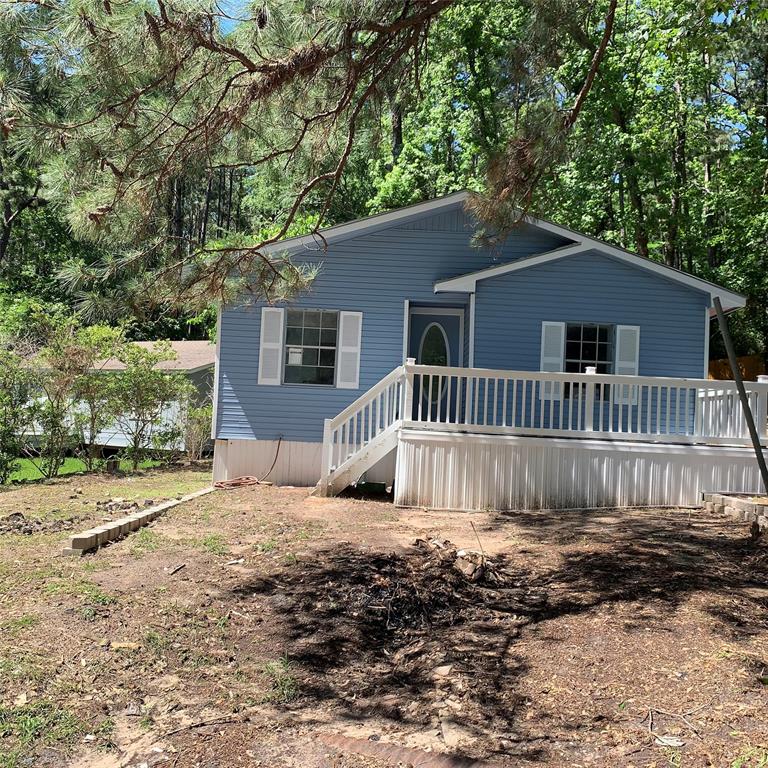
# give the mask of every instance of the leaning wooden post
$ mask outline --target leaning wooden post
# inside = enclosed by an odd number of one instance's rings
[[[721,333],[725,344],[726,350],[746,422],[766,493],[768,493],[768,470],[752,412],[741,374],[727,323],[719,297],[714,296],[714,305]],[[761,412],[760,418],[765,420],[766,414]]]
[[[586,382],[585,412],[585,424],[584,429],[589,432],[594,431],[594,414],[595,392],[596,384],[593,382]],[[586,373],[590,375],[596,375],[597,371],[596,366],[586,366]]]

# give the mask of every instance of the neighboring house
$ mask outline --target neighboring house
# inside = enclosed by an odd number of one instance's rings
[[[468,193],[463,192],[324,230],[321,237],[290,238],[267,249],[321,267],[310,291],[285,305],[226,305],[220,311],[214,400],[215,480],[268,473],[274,482],[317,486],[320,492],[334,493],[361,479],[394,484],[396,503],[462,509],[695,503],[703,490],[759,490],[758,475],[732,382],[707,382],[709,327],[716,295],[727,312],[744,306],[745,298],[719,286],[549,222],[529,217],[496,247],[473,247],[475,224],[464,208]],[[763,436],[768,384],[748,384]]]
[[[183,373],[196,388],[198,403],[210,402],[212,396],[215,359],[215,347],[211,342],[204,340],[184,340],[169,342],[176,358],[157,363],[157,369],[175,373]],[[129,445],[128,436],[116,425],[99,433],[95,443],[108,448],[121,448]],[[98,363],[97,370],[105,372],[118,372],[125,369],[124,364],[115,358]],[[173,424],[179,418],[179,408],[177,404],[167,408],[163,416],[163,425]],[[151,350],[154,346],[155,342],[132,342],[138,346]]]

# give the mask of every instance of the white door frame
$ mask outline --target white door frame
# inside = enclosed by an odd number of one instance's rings
[[[407,359],[411,324],[410,319],[412,315],[431,315],[458,316],[460,321],[459,331],[458,360],[458,367],[463,367],[464,341],[464,318],[465,312],[464,308],[450,307],[411,306],[410,301],[406,299],[404,306],[404,317],[405,315],[403,342],[403,363]]]

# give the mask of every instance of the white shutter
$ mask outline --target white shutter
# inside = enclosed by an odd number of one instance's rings
[[[540,371],[545,372],[562,372],[564,361],[565,329],[565,323],[545,321],[542,323],[541,338],[541,354]],[[561,382],[544,382],[539,391],[540,398],[544,399],[559,398],[561,390]]]
[[[615,358],[614,371],[616,375],[629,375],[634,376],[638,375],[640,327],[634,326],[616,325]],[[638,387],[624,384],[618,386],[615,401],[620,404],[637,404],[638,392]]]
[[[261,321],[258,372],[258,385],[281,385],[283,342],[284,310],[280,308],[268,307],[263,307],[261,311]]]
[[[336,384],[337,388],[359,389],[360,350],[362,325],[362,312],[339,312],[339,326],[337,360],[337,375]]]

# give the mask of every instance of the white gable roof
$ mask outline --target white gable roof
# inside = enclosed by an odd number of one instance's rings
[[[532,225],[569,238],[576,241],[552,250],[499,265],[436,282],[434,286],[434,292],[461,292],[474,293],[478,281],[518,271],[589,251],[597,251],[635,267],[649,271],[669,280],[703,292],[710,296],[710,301],[716,296],[720,298],[724,310],[728,311],[743,307],[746,303],[745,297],[715,284],[666,265],[557,225],[526,215],[525,220]]]

